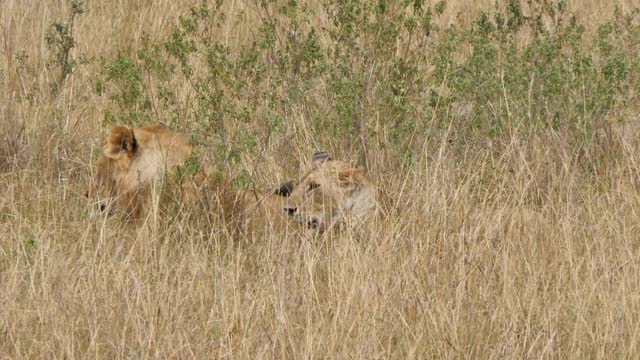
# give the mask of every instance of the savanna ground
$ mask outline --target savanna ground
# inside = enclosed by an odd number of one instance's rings
[[[0,358],[636,358],[640,352],[640,143],[636,140],[640,110],[640,18],[635,1],[458,1],[217,1],[57,1],[3,0],[0,13]],[[212,204],[186,210],[170,199],[154,208],[142,224],[125,224],[114,218],[89,219],[83,193],[110,125],[141,125],[159,122],[190,134],[199,152],[238,187],[270,188],[301,173],[314,150],[321,149],[366,168],[380,190],[383,212],[366,226],[316,237],[265,233],[241,240],[230,234]]]

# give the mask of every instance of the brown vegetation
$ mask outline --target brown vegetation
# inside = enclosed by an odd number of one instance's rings
[[[358,153],[369,142],[349,143],[338,136],[317,139],[310,127],[308,109],[299,107],[286,114],[284,135],[261,144],[259,153],[242,153],[234,164],[220,160],[222,176],[247,172],[249,180],[233,188],[271,188],[302,173],[308,154],[322,146],[349,163],[365,165],[372,183],[378,185],[385,211],[367,226],[318,236],[264,232],[241,244],[219,218],[205,214],[201,207],[172,209],[153,203],[144,224],[132,230],[115,218],[88,219],[85,195],[95,154],[100,152],[109,128],[101,123],[112,99],[95,94],[95,76],[101,71],[100,57],[113,58],[121,49],[134,54],[141,46],[142,33],[163,37],[189,8],[189,2],[158,0],[90,1],[75,23],[76,59],[82,54],[89,62],[74,69],[55,93],[50,89],[61,73],[53,70],[44,37],[54,19],[69,17],[67,1],[4,0],[0,9],[0,241],[0,358],[9,358],[349,358],[634,358],[640,351],[637,333],[640,326],[640,157],[638,140],[618,135],[616,119],[638,123],[637,93],[629,92],[630,101],[606,114],[607,126],[600,124],[591,144],[566,140],[575,134],[560,127],[525,131],[516,126],[506,135],[490,139],[477,137],[451,126],[429,125],[429,136],[414,149],[411,166],[404,166],[395,153],[371,146]],[[256,19],[268,16],[254,1],[225,1],[226,20],[217,36],[232,49],[257,37]],[[608,20],[614,10],[608,1],[568,1],[592,35],[597,22]],[[452,1],[441,21],[466,26],[486,1]],[[380,128],[374,88],[360,107],[373,111],[370,127],[359,129],[363,136],[388,138],[388,129]],[[264,86],[259,90],[287,98],[282,88]],[[636,1],[619,0],[622,11],[632,11]],[[446,116],[465,119],[467,114],[457,114],[453,103]],[[190,85],[181,82],[173,85],[178,94]],[[311,86],[306,96],[322,98]],[[311,21],[324,24],[323,13]],[[260,117],[261,103],[251,116]]]

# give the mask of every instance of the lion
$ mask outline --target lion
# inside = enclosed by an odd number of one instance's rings
[[[277,191],[263,192],[256,190],[238,189],[224,181],[214,181],[213,185],[208,187],[210,191],[205,198],[213,201],[217,204],[216,211],[224,217],[225,222],[233,233],[247,235],[256,234],[265,231],[283,234],[288,231],[293,233],[301,229],[291,220],[286,210],[287,202],[285,195]]]
[[[263,193],[253,190],[236,190],[224,181],[215,181],[207,187],[215,193],[214,197],[220,204],[219,208],[224,214],[227,221],[235,226],[234,230],[241,229],[245,234],[267,229],[281,233],[286,230],[300,234],[306,230],[321,233],[333,227],[339,227],[348,222],[360,222],[370,216],[377,207],[377,190],[367,178],[364,169],[354,168],[341,160],[334,160],[325,152],[316,152],[312,157],[311,168],[299,180],[286,182],[271,192]]]
[[[158,184],[168,173],[186,164],[193,157],[193,149],[185,135],[174,131],[163,125],[154,125],[145,127],[133,128],[119,126],[112,128],[102,154],[96,162],[94,174],[90,189],[85,195],[88,199],[95,199],[95,207],[91,210],[94,216],[98,213],[105,213],[109,215],[120,212],[126,220],[139,220],[152,202],[151,197],[154,185]],[[278,191],[263,193],[258,191],[237,189],[224,179],[220,180],[213,176],[206,163],[201,165],[199,172],[182,181],[180,190],[182,205],[188,209],[196,209],[197,200],[215,204],[213,211],[220,213],[237,229],[254,231],[272,226],[282,230],[288,226],[289,220],[284,208],[286,194]]]
[[[151,201],[150,196],[153,185],[162,180],[166,173],[185,163],[192,155],[192,147],[185,135],[174,131],[163,125],[154,125],[145,127],[133,128],[121,126],[114,127],[111,131],[101,156],[96,162],[90,190],[84,195],[88,198],[96,200],[96,208],[103,212],[111,214],[120,210],[127,219],[137,219],[142,215]],[[93,216],[97,213],[92,210]]]
[[[318,152],[313,155],[311,167],[295,184],[291,190],[291,184],[286,184],[279,190],[288,193],[287,205],[284,210],[298,223],[305,227],[322,233],[332,227],[338,227],[348,222],[361,222],[374,213],[377,206],[377,191],[374,185],[367,179],[364,169],[353,167],[345,162],[338,160],[334,160],[325,152]]]
[[[182,184],[182,200],[186,208],[193,208],[198,200],[215,204],[214,209],[236,230],[252,233],[269,228],[280,232],[288,230],[296,231],[307,228],[322,231],[332,226],[341,224],[348,220],[365,218],[376,206],[376,190],[366,177],[363,169],[356,169],[344,162],[331,159],[324,151],[313,155],[311,169],[296,182],[285,183],[277,189],[266,193],[255,190],[237,189],[224,179],[218,180],[212,176],[204,163],[197,175]],[[132,128],[117,126],[112,129],[101,156],[96,162],[91,187],[86,194],[87,198],[96,199],[96,208],[108,215],[120,211],[128,221],[140,219],[152,202],[151,196],[155,185],[162,181],[167,173],[185,164],[193,155],[193,149],[185,135],[174,131],[163,125],[155,125],[146,127]]]

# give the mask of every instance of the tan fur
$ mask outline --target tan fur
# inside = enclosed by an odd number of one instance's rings
[[[269,230],[282,233],[289,230],[295,231],[296,227],[290,220],[286,212],[287,198],[273,193],[265,193],[257,191],[237,189],[225,180],[211,180],[213,176],[199,177],[195,178],[195,189],[186,192],[194,195],[207,203],[214,203],[215,210],[222,216],[232,232],[245,235]],[[193,202],[197,202],[194,196],[188,196]]]
[[[157,125],[139,128],[116,127],[112,129],[102,155],[97,161],[91,189],[87,194],[91,199],[97,199],[100,211],[123,212],[127,219],[139,219],[150,203],[151,190],[154,183],[162,179],[166,172],[184,163],[192,156],[192,149],[185,135],[175,132],[164,126]],[[208,203],[215,202],[214,210],[220,212],[234,229],[251,232],[274,227],[282,231],[289,226],[285,209],[285,198],[271,193],[263,194],[256,192],[236,189],[225,181],[216,181],[204,164],[200,173],[185,182],[181,190],[183,202],[188,206],[194,206],[199,199]]]
[[[191,157],[192,149],[185,135],[175,132],[163,125],[155,125],[141,128],[114,127],[104,148],[103,154],[96,162],[96,166],[91,188],[87,195],[93,199],[97,199],[100,210],[113,212],[114,210],[123,211],[126,217],[137,218],[142,214],[150,201],[149,197],[151,188],[155,182],[161,180],[167,171],[173,169],[182,164]]]
[[[324,152],[314,155],[311,169],[299,180],[288,198],[272,193],[262,193],[251,190],[238,190],[224,181],[213,181],[206,168],[182,189],[183,202],[194,204],[198,197],[208,203],[212,201],[218,203],[213,207],[223,215],[234,231],[253,232],[270,229],[281,231],[294,228],[295,223],[322,231],[331,226],[355,219],[365,219],[376,206],[376,190],[366,177],[363,169],[354,168],[342,161],[332,160]],[[122,211],[127,218],[140,218],[150,204],[153,185],[162,179],[167,172],[185,163],[192,156],[192,149],[185,135],[175,132],[164,126],[157,125],[138,128],[116,127],[112,129],[102,155],[97,161],[89,197],[97,200],[101,211]]]
[[[312,167],[299,181],[293,190],[287,204],[287,209],[290,215],[299,223],[310,228],[323,231],[332,226],[354,221],[362,221],[372,214],[377,207],[376,196],[377,191],[367,178],[364,169],[357,169],[342,161],[329,159],[328,155],[322,156],[316,154],[312,163]]]

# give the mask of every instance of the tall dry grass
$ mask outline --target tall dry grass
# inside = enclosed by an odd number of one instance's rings
[[[67,15],[68,2],[5,0],[0,9],[0,131],[0,357],[8,358],[635,358],[639,352],[640,312],[640,229],[639,146],[632,136],[612,135],[601,143],[603,151],[586,151],[554,130],[513,134],[505,139],[476,143],[446,129],[425,144],[412,168],[403,171],[384,149],[368,149],[371,181],[379,185],[386,209],[366,226],[316,238],[269,234],[239,242],[218,222],[201,214],[166,216],[153,212],[140,226],[123,225],[116,219],[88,220],[83,193],[88,182],[92,155],[103,140],[102,115],[106,100],[93,92],[97,63],[91,62],[72,74],[57,97],[46,91],[53,76],[43,38],[51,21]],[[88,57],[113,56],[119,47],[137,48],[141,33],[164,34],[189,5],[177,1],[89,2],[76,27],[78,49]],[[245,168],[259,168],[256,182],[266,188],[298,173],[300,167],[275,143],[258,158],[245,157]],[[289,116],[293,157],[304,163],[313,146],[301,113]],[[251,19],[259,14],[251,1],[228,1],[228,11],[244,11],[247,26],[225,26],[229,43],[251,40]],[[587,20],[605,19],[610,8],[603,1],[569,2]],[[482,2],[468,1],[451,4],[445,21],[465,23]],[[22,52],[29,57],[28,67],[19,67],[15,57]],[[639,121],[637,114],[625,120]]]

